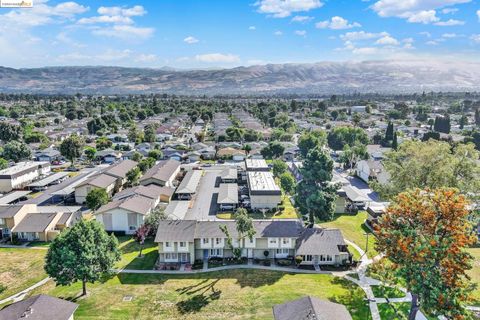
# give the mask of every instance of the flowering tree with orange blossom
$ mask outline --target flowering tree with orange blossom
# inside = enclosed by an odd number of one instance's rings
[[[443,315],[450,319],[466,319],[464,305],[468,301],[472,286],[466,271],[472,268],[473,257],[464,250],[476,242],[472,225],[469,221],[469,212],[467,208],[467,199],[456,189],[442,188],[433,190],[427,190],[413,189],[400,194],[396,197],[375,227],[377,235],[377,249],[393,262],[393,268],[398,276],[405,280],[407,288],[412,294],[412,301],[409,318],[413,320],[420,307],[428,313],[434,315]]]

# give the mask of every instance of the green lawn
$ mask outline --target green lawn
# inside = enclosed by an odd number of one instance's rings
[[[384,303],[382,304],[378,304],[378,307],[380,314],[382,320],[388,320],[407,319],[407,317],[409,313],[410,308],[410,304],[408,303],[396,303],[391,305],[391,304]]]
[[[469,271],[469,274],[472,279],[472,283],[473,281],[477,286],[477,287],[473,293],[473,297],[475,300],[472,305],[480,306],[480,246],[477,245],[476,247],[468,249],[469,252],[474,256],[475,260],[473,264],[473,268]]]
[[[282,205],[286,208],[282,211],[278,211],[275,213],[266,213],[265,216],[260,212],[249,213],[253,219],[295,219],[300,218],[296,210],[293,206],[288,196],[284,194],[282,197]],[[227,220],[234,219],[233,212],[221,212],[216,214],[217,219],[223,219]]]
[[[24,249],[8,248],[0,248],[0,300],[20,292],[47,277],[43,269],[45,255],[47,251],[45,250]]]
[[[405,297],[405,293],[404,293],[400,290],[398,288],[379,285],[380,286],[371,286],[373,293],[376,298],[398,298]]]
[[[126,237],[118,237],[119,243],[120,243],[119,247],[122,255],[120,261],[116,264],[116,268],[134,269],[147,270],[152,270],[155,264],[158,257],[158,244],[154,243],[152,239],[146,240],[142,251],[142,257],[139,257],[140,246],[138,242],[134,241],[132,237],[124,236]]]
[[[81,289],[80,283],[67,287],[55,287],[53,281],[38,289],[32,294],[45,293],[74,301],[80,305],[75,315],[76,319],[183,319],[189,320],[198,319],[272,319],[272,306],[305,296],[310,295],[344,304],[351,312],[353,319],[366,319],[369,311],[365,302],[362,290],[346,280],[327,275],[286,274],[281,272],[258,270],[231,270],[221,272],[186,275],[150,275],[120,274],[102,284],[88,285],[89,296],[77,299]],[[123,302],[124,296],[130,296],[134,299],[129,302]]]
[[[378,254],[374,247],[375,245],[375,238],[371,231],[363,224],[367,217],[367,213],[364,211],[360,211],[357,215],[343,214],[337,214],[332,221],[319,223],[318,225],[323,227],[334,228],[339,228],[342,232],[344,237],[358,245],[361,249],[365,250],[366,244],[366,238],[365,233],[369,233],[368,241],[369,240],[367,253],[368,257],[372,258]],[[353,252],[354,256],[355,258],[355,253]]]

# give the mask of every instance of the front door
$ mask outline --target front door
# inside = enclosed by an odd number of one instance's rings
[[[203,252],[203,256],[204,260],[208,259],[209,254],[209,250],[208,249],[204,249]]]
[[[253,258],[253,249],[247,249],[247,252],[248,258]]]

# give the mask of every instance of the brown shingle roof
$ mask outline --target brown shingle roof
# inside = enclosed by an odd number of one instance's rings
[[[113,176],[117,178],[122,178],[122,179],[126,177],[127,172],[134,168],[138,165],[138,163],[132,160],[126,160],[122,161],[107,168],[104,172],[106,174]]]
[[[48,226],[58,215],[62,215],[62,213],[54,212],[50,212],[46,213],[28,213],[12,230],[12,232],[44,232]]]
[[[131,197],[130,197],[119,200],[113,201],[101,207],[97,210],[95,214],[99,214],[118,208],[124,209],[130,211],[134,213],[138,213],[144,215],[148,214],[152,210],[154,206],[154,200],[140,195],[136,195]]]
[[[157,164],[146,172],[140,181],[143,181],[151,178],[159,180],[165,182],[172,178],[172,176],[179,167],[181,162],[174,160],[168,160],[166,161],[162,161]]]
[[[77,188],[86,185],[90,185],[101,188],[106,188],[116,182],[116,177],[110,176],[112,175],[103,174],[99,174],[94,176],[93,176],[77,186]]]

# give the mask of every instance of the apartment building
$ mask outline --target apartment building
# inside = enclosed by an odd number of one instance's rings
[[[50,162],[38,162],[28,161],[26,162],[20,162],[13,166],[0,171],[0,192],[5,193],[9,192],[15,189],[21,189],[40,177],[47,174],[51,171]]]

